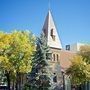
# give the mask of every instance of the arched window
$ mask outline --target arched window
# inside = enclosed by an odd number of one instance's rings
[[[59,61],[59,55],[57,53],[57,61]]]
[[[53,29],[51,29],[51,36],[53,36]]]
[[[53,29],[51,29],[51,36],[54,41],[55,41],[55,37]]]
[[[53,61],[55,61],[55,54],[53,54]]]

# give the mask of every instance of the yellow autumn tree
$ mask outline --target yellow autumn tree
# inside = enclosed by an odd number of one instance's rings
[[[19,81],[17,81],[19,76],[22,74],[27,73],[31,71],[32,67],[31,62],[32,64],[32,58],[33,52],[35,49],[35,36],[29,32],[21,31],[14,31],[16,32],[8,33],[4,33],[0,32],[0,68],[5,71],[5,74],[7,77],[8,82],[9,80],[8,85],[9,90],[10,88],[10,80],[11,78],[9,77],[14,77],[12,76],[16,77],[16,83]]]
[[[79,85],[85,82],[90,80],[90,64],[87,64],[82,56],[78,55],[74,56],[71,60],[72,64],[71,65],[66,71],[66,73],[70,78],[72,85]]]
[[[85,57],[85,62],[88,64],[90,64],[90,45],[84,45],[86,46],[82,46],[81,45],[80,50],[78,54],[82,56],[84,59]]]

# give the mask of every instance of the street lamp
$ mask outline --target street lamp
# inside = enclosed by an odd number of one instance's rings
[[[61,71],[62,75],[63,83],[63,90],[65,90],[65,75],[64,71]]]

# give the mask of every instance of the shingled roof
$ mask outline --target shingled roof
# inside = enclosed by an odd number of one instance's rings
[[[71,52],[72,51],[61,50],[60,55],[60,63],[61,69],[64,69],[65,70],[70,67],[71,63],[70,59],[76,54]]]

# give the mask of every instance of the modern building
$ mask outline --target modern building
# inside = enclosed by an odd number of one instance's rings
[[[73,43],[75,44],[66,45],[66,50],[76,53],[81,50],[79,49],[83,46],[90,46],[90,44],[84,43]]]

